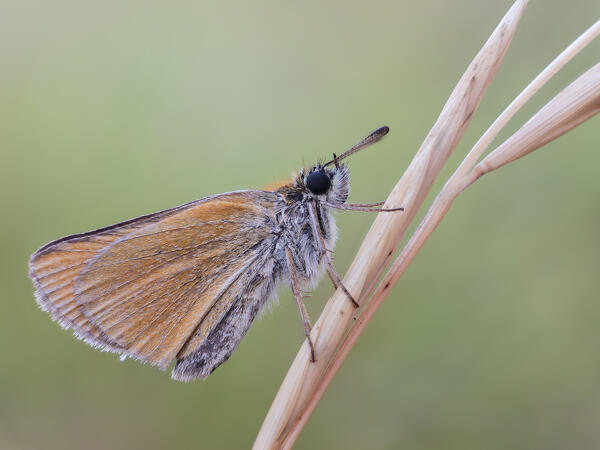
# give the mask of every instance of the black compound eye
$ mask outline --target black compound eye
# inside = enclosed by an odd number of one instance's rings
[[[331,185],[331,181],[329,177],[323,169],[312,171],[307,177],[306,180],[306,186],[313,194],[317,195],[321,195],[326,193],[329,189]]]

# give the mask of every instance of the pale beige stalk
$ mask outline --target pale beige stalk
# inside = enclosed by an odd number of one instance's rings
[[[502,129],[511,119],[526,103],[536,93],[563,67],[575,56],[597,37],[600,35],[600,20],[598,20],[561,53],[541,72],[528,85],[509,105],[498,117],[477,142],[448,182],[442,191],[447,191],[452,187],[459,191],[460,178],[464,177],[474,166],[476,162],[481,156],[488,146]]]
[[[598,63],[581,76],[560,93],[529,120],[526,124],[507,140],[483,159],[465,179],[466,188],[483,175],[519,158],[543,146],[589,119],[600,111],[600,63]]]
[[[594,39],[600,34],[600,19],[550,63],[515,99],[495,121],[479,140],[438,195],[425,217],[376,291],[368,305],[364,308],[357,324],[351,329],[327,370],[307,408],[305,416],[310,415],[337,371],[362,332],[390,290],[444,216],[458,194],[483,174],[530,152],[576,126],[598,112],[599,105],[598,94],[598,66],[594,67],[565,90],[537,114],[511,138],[486,158],[470,173],[482,153],[503,127],[526,102],[561,68]]]
[[[320,384],[306,410],[306,414],[310,415],[335,374],[390,290],[400,277],[449,209],[457,195],[482,175],[530,152],[570,130],[600,111],[600,64],[593,67],[552,101],[514,135],[486,158],[469,175],[456,179],[457,183],[447,184],[443,191],[439,194],[421,223],[373,295],[370,301],[361,314],[359,320],[350,330],[334,359],[321,380]]]
[[[514,35],[519,20],[528,0],[517,0],[469,66],[451,95],[435,124],[404,174],[386,201],[385,207],[405,207],[404,213],[378,214],[343,282],[359,303],[363,303],[380,277],[411,221],[424,200],[439,172],[464,133],[483,95],[498,69]],[[355,312],[354,307],[342,291],[338,289],[327,303],[311,334],[317,355],[316,363],[310,363],[310,349],[305,341],[287,374],[270,409],[254,444],[254,449],[291,448],[307,418],[306,409],[314,395],[322,378],[353,320]]]

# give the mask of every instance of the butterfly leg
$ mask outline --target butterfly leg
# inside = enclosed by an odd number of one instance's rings
[[[383,201],[378,202],[365,204],[351,203],[346,203],[347,206],[354,207],[375,207],[382,206],[385,202]]]
[[[311,361],[316,363],[316,355],[313,343],[310,334],[312,327],[303,300],[304,299],[300,292],[298,280],[293,260],[292,254],[288,246],[286,249],[287,263],[290,276],[290,283],[292,292],[297,302],[304,327],[306,337],[310,347],[311,353]]]
[[[390,208],[381,208],[378,206],[384,203],[382,202],[375,203],[369,204],[333,204],[328,202],[322,201],[323,205],[328,207],[337,209],[342,210],[347,210],[369,212],[391,212],[404,211],[404,207]]]
[[[338,273],[330,259],[328,255],[325,256],[327,267],[327,272],[336,290],[339,286],[356,308],[361,307],[344,285]]]
[[[317,242],[319,246],[321,254],[321,259],[325,259],[327,273],[330,278],[336,290],[339,286],[357,309],[360,306],[348,290],[344,285],[332,262],[325,245],[324,238],[317,220],[316,206],[314,202],[310,206],[310,212],[311,224],[314,234],[317,238]]]

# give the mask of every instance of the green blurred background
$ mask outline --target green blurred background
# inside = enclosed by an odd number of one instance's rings
[[[280,305],[257,321],[235,355],[206,381],[179,384],[157,369],[92,349],[62,330],[37,308],[27,273],[27,258],[39,246],[61,236],[88,230],[220,192],[265,185],[318,158],[342,151],[379,125],[390,125],[392,134],[375,147],[352,158],[353,202],[382,200],[408,164],[465,68],[512,2],[465,0],[338,2],[94,2],[5,1],[0,16],[0,196],[2,208],[0,266],[0,449],[220,449],[249,447],[304,336],[299,315],[288,289],[281,294]],[[297,448],[384,449],[595,449],[600,447],[600,233],[600,122],[597,117],[543,149],[483,179],[462,196],[403,277],[342,368],[297,443]],[[443,174],[448,176],[464,154],[499,113],[548,62],[600,16],[599,0],[531,1],[507,57],[465,137]],[[570,81],[598,60],[600,42],[595,42],[545,88],[502,134],[504,138]],[[374,217],[352,212],[339,214],[338,270],[344,273]],[[324,281],[307,306],[315,320],[332,288]]]

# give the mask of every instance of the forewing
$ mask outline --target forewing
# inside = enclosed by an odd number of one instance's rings
[[[201,322],[219,316],[212,310],[229,306],[222,297],[227,292],[243,289],[244,273],[251,268],[272,232],[274,194],[261,191],[241,191],[203,199],[183,206],[89,233],[65,238],[47,245],[33,255],[30,265],[30,273],[35,282],[39,304],[65,327],[72,327],[78,335],[90,343],[140,359],[165,368]]]

